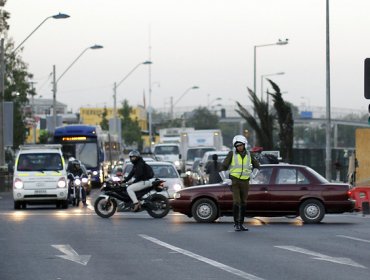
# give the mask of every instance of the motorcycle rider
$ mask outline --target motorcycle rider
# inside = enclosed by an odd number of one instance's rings
[[[134,150],[129,153],[129,157],[133,167],[131,171],[128,176],[124,178],[123,183],[128,182],[131,178],[135,178],[131,185],[127,187],[127,192],[129,196],[134,204],[133,212],[136,212],[140,210],[141,206],[136,196],[135,191],[139,191],[148,187],[151,186],[151,182],[149,180],[154,177],[154,173],[151,167],[145,163],[139,152]]]
[[[87,175],[83,170],[81,167],[80,161],[76,159],[70,159],[68,163],[67,172],[68,174],[72,174],[74,177],[76,176],[80,177],[81,180],[85,175],[87,178]],[[87,206],[86,199],[86,191],[84,187],[82,185],[81,187],[81,200],[83,204],[84,208],[85,207]],[[70,195],[71,190],[69,188],[68,193],[68,198]]]

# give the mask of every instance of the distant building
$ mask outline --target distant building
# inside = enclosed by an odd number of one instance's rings
[[[94,107],[83,107],[85,108],[80,108],[80,123],[85,124],[96,125],[100,125],[101,121],[102,121],[102,117],[104,110],[104,108]],[[147,114],[145,108],[142,106],[132,107],[131,119],[133,120],[137,120],[142,131],[147,131]],[[107,116],[106,117],[108,120],[113,118],[113,108],[106,108],[107,112]]]

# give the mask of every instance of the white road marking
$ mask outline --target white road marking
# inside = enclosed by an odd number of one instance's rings
[[[366,267],[362,265],[355,262],[348,258],[338,258],[332,257],[316,252],[304,249],[299,247],[293,246],[274,246],[274,247],[291,251],[313,256],[314,259],[326,261],[341,264],[357,267],[366,269]]]
[[[144,234],[139,234],[139,236],[152,242],[169,249],[187,256],[206,263],[210,265],[230,273],[240,277],[244,279],[253,280],[264,280],[264,279],[251,274],[245,272],[234,268],[213,260],[207,258],[197,254],[191,252],[169,244],[161,241],[155,238],[148,236]]]
[[[367,240],[354,237],[342,235],[335,235],[338,237],[345,238],[349,239],[363,242],[370,243],[370,240]]]
[[[75,262],[86,266],[91,257],[91,255],[78,255],[77,253],[70,245],[66,244],[67,245],[50,245],[65,254],[66,255],[55,255],[58,257]]]

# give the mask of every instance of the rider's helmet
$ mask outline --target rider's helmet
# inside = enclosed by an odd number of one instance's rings
[[[129,155],[130,160],[132,163],[136,163],[139,159],[140,157],[140,153],[136,150],[134,150],[130,152]]]
[[[236,135],[233,139],[233,145],[235,148],[241,144],[243,144],[245,146],[249,145],[248,144],[248,142],[246,138],[242,135]]]
[[[82,167],[81,166],[79,161],[75,159],[75,160],[72,161],[72,166],[74,170],[78,170]]]

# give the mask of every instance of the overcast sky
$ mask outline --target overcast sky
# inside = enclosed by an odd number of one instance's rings
[[[95,44],[104,45],[103,49],[86,51],[83,55],[60,80],[58,84],[57,100],[64,103],[75,112],[82,106],[113,107],[113,84],[124,77],[139,63],[149,59],[153,61],[151,68],[152,104],[154,108],[170,107],[171,96],[175,102],[189,87],[198,86],[198,90],[189,90],[176,106],[206,106],[218,97],[222,98],[225,105],[232,105],[235,99],[246,105],[250,104],[246,87],[253,89],[253,51],[255,45],[274,44],[279,39],[289,39],[289,44],[282,46],[275,45],[257,48],[257,94],[261,94],[261,76],[281,72],[285,75],[268,76],[281,87],[285,99],[298,106],[325,106],[326,94],[325,0],[97,0],[8,0],[5,9],[11,13],[9,36],[15,40],[15,45],[19,44],[47,17],[60,12],[70,14],[70,18],[62,20],[49,19],[25,42],[22,57],[29,65],[30,72],[34,74],[35,87],[38,94],[45,98],[52,98],[50,73],[56,64],[57,78],[88,47]],[[335,107],[366,111],[369,103],[363,96],[363,63],[365,58],[370,56],[369,16],[370,0],[330,0],[331,106]],[[127,98],[131,106],[142,105],[144,91],[148,105],[149,66],[141,65],[117,88],[117,103]],[[264,82],[265,91],[269,83]]]

